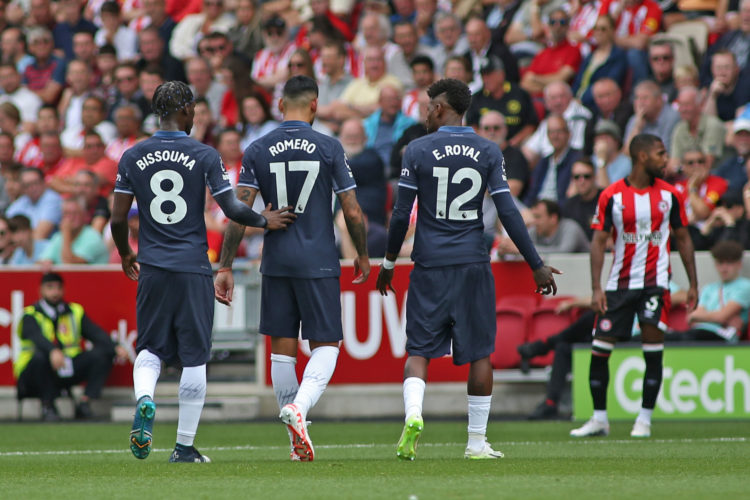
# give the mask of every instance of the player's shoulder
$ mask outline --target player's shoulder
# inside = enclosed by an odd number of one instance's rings
[[[681,197],[680,191],[676,186],[662,179],[656,178],[653,187],[658,190],[662,191],[666,190],[673,194],[677,197]]]
[[[611,184],[602,191],[600,195],[600,199],[607,199],[612,197],[617,193],[627,190],[629,186],[624,179],[621,179]]]

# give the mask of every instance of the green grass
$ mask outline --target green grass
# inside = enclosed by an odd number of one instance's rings
[[[288,460],[288,441],[283,425],[271,423],[202,424],[196,446],[214,461],[210,464],[167,464],[176,431],[175,424],[155,424],[154,450],[148,460],[135,460],[128,449],[129,424],[0,424],[0,498],[31,499],[140,498],[146,500],[169,498],[295,499],[366,498],[400,499],[475,498],[572,498],[576,499],[643,498],[748,498],[748,465],[750,461],[750,422],[654,423],[652,439],[639,441],[629,438],[630,423],[614,423],[609,438],[575,440],[567,436],[574,424],[567,422],[490,422],[489,437],[494,447],[506,453],[504,460],[472,461],[462,459],[466,436],[465,422],[437,422],[427,419],[415,462],[403,462],[395,459],[395,444],[403,426],[398,422],[341,423],[317,421],[309,430],[316,446],[316,462],[295,464]]]

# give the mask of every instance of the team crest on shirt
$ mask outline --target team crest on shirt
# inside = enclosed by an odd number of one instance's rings
[[[510,113],[515,114],[519,113],[521,110],[521,104],[518,100],[512,99],[507,104],[507,109]]]
[[[599,326],[600,330],[606,332],[611,330],[612,328],[612,324],[610,320],[605,318],[600,321]]]
[[[661,200],[658,205],[658,207],[659,211],[663,214],[667,213],[669,209],[669,205],[666,200]]]

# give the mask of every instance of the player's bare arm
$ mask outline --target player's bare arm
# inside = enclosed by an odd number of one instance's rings
[[[598,314],[602,314],[606,312],[607,308],[606,297],[601,287],[601,274],[603,265],[605,249],[610,236],[610,232],[597,230],[593,233],[590,256],[592,282],[592,309]]]
[[[357,252],[357,257],[354,261],[355,278],[352,283],[360,284],[367,281],[370,272],[370,268],[366,238],[367,232],[363,214],[356,198],[355,191],[352,189],[338,194],[338,198],[341,205],[347,228],[353,244]]]
[[[114,202],[110,224],[113,240],[118,250],[122,263],[122,269],[129,278],[134,281],[138,279],[139,271],[139,266],[136,260],[137,255],[132,250],[128,241],[128,230],[127,217],[133,201],[134,195],[120,192],[115,192],[114,197]]]
[[[697,304],[698,298],[698,291],[697,276],[694,252],[694,247],[688,231],[687,227],[681,227],[674,230],[675,243],[688,276],[689,286],[687,300],[687,304],[689,311],[694,310]]]

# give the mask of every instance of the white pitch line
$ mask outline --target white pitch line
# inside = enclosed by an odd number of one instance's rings
[[[583,440],[572,438],[567,441],[548,441],[544,442],[536,441],[493,441],[498,447],[505,446],[551,445],[562,444],[643,444],[683,444],[706,443],[747,443],[750,439],[743,437],[718,437],[712,438],[658,439],[636,439],[612,440],[605,438],[593,440]],[[0,457],[39,456],[99,455],[129,453],[128,448],[122,449],[88,450],[49,450],[27,451],[12,451],[0,452]],[[201,447],[202,451],[255,451],[288,450],[288,446],[263,446],[241,445],[235,446]],[[395,444],[355,443],[349,444],[316,445],[316,449],[347,449],[376,448],[392,448]],[[450,447],[463,447],[466,443],[437,443],[421,442],[419,447],[433,447],[437,448]],[[172,448],[153,448],[152,452],[171,452]]]

